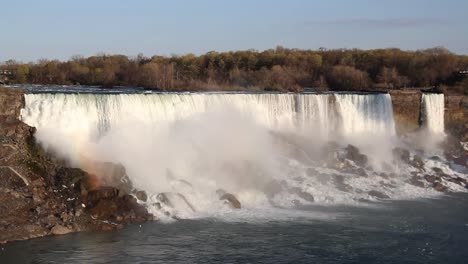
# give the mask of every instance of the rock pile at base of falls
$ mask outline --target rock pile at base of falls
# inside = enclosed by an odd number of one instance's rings
[[[342,148],[337,142],[329,142],[322,150],[325,161],[324,163],[326,167],[337,171],[339,173],[334,175],[333,181],[337,190],[344,192],[350,192],[357,191],[352,186],[347,183],[352,177],[367,177],[371,174],[390,180],[395,177],[407,177],[407,183],[420,188],[432,189],[442,193],[449,190],[448,185],[455,184],[468,189],[468,181],[458,176],[445,174],[442,169],[433,167],[428,171],[421,151],[416,151],[410,152],[408,149],[397,147],[392,150],[393,159],[383,164],[384,171],[379,171],[370,166],[368,157],[361,152],[359,148],[353,145],[348,145]],[[377,189],[368,192],[368,196],[378,199],[388,199],[390,197]],[[394,172],[396,168],[405,168],[412,173],[408,175],[398,175]],[[382,183],[382,188],[396,188],[392,184]],[[462,151],[458,148],[456,154],[450,154],[460,156]],[[445,152],[446,158],[450,161],[449,153]],[[314,170],[313,175],[321,174]]]

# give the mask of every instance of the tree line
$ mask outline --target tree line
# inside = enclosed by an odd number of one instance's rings
[[[406,51],[394,48],[388,49],[362,50],[357,49],[309,50],[278,48],[261,51],[252,50],[224,52],[211,52],[198,56],[191,54],[182,55],[145,57],[141,54],[135,57],[102,54],[90,57],[76,56],[67,61],[50,60],[42,59],[33,63],[23,63],[12,60],[0,64],[0,70],[9,70],[12,74],[9,79],[10,83],[29,84],[97,85],[109,88],[116,86],[129,86],[170,91],[193,90],[221,90],[301,92],[305,88],[315,88],[321,90],[371,90],[398,89],[408,87],[439,87],[447,92],[467,94],[468,88],[468,56],[455,54],[442,47],[413,51]]]

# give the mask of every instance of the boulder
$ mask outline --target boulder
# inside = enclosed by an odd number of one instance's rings
[[[136,198],[141,201],[146,202],[148,198],[148,197],[145,191],[139,190],[141,191],[137,191],[135,194]]]
[[[296,194],[298,196],[302,199],[309,202],[314,202],[315,200],[313,195],[309,193],[302,191],[302,189],[297,187],[292,187],[294,188],[290,188],[290,192]]]
[[[51,233],[54,235],[62,235],[67,234],[73,231],[68,228],[64,226],[58,224],[56,225],[51,229]]]
[[[357,165],[361,167],[365,167],[367,165],[368,161],[368,157],[365,155],[360,153],[360,151],[357,147],[350,144],[345,148],[346,153],[345,158],[350,160],[354,162]]]
[[[414,155],[414,156],[411,162],[411,165],[416,168],[420,170],[420,171],[424,171],[424,163],[425,165],[423,158],[419,155]]]
[[[241,209],[241,204],[240,202],[233,194],[225,192],[224,190],[220,189],[216,191],[219,197],[219,199],[225,201],[231,208],[236,209]]]
[[[437,191],[441,192],[445,192],[447,189],[447,187],[443,185],[443,184],[439,182],[435,182],[433,185],[433,188]]]
[[[187,199],[183,194],[179,193],[166,192],[164,193],[160,193],[156,196],[159,201],[159,207],[162,208],[162,205],[166,205],[167,207],[174,208],[179,207],[179,209],[183,207],[185,207],[193,212],[196,212],[195,208]]]
[[[142,205],[138,204],[136,198],[130,195],[123,195],[99,200],[95,205],[88,209],[91,216],[97,219],[110,221],[109,220],[124,224],[142,222],[144,221],[151,220],[152,216],[148,213],[146,208]]]
[[[334,183],[338,190],[345,192],[352,192],[353,189],[352,186],[349,185],[344,182],[345,179],[344,176],[336,174],[337,175],[333,175]]]
[[[455,177],[457,178],[451,178],[447,180],[447,181],[460,185],[465,187],[466,185],[467,187],[467,180],[464,179],[460,177]]]
[[[435,167],[432,168],[432,169],[436,174],[437,175],[441,177],[449,177],[448,175],[444,173],[442,169]]]
[[[420,182],[420,178],[416,176],[414,176],[407,182],[410,183],[412,185],[423,188],[426,186],[424,184],[421,180]]]
[[[437,176],[431,175],[425,175],[424,177],[426,180],[427,181],[431,183],[433,183],[437,181],[441,181],[441,178]]]
[[[372,190],[368,192],[368,195],[379,199],[389,199],[390,197],[383,193],[378,191]]]

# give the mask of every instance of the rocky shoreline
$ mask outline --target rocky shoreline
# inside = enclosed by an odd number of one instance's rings
[[[71,168],[66,162],[43,150],[34,138],[35,128],[28,126],[19,119],[21,110],[24,106],[24,91],[17,89],[0,88],[0,244],[10,241],[21,240],[50,235],[58,235],[89,230],[106,231],[119,229],[128,224],[140,223],[156,219],[137,200],[145,201],[147,197],[146,193],[133,189],[123,166],[118,164],[87,161],[91,168],[84,168],[89,172],[76,168]],[[450,135],[446,141],[445,157],[452,162],[467,167],[468,153],[459,143],[468,141],[468,98],[464,96],[445,96],[445,125]],[[443,192],[447,190],[447,185],[452,183],[468,189],[468,182],[464,179],[444,174],[440,169],[432,168],[430,172],[423,169],[424,162],[421,157],[402,148],[395,148],[393,152],[394,163],[412,167],[415,171],[408,179],[408,183],[421,188],[432,188],[437,191]],[[417,131],[421,126],[421,91],[391,91],[397,133],[401,135]],[[326,166],[338,171],[361,177],[368,177],[364,169],[369,169],[368,157],[361,153],[359,149],[351,145],[342,150],[330,142],[324,150]],[[240,208],[241,204],[235,196],[220,189],[218,196],[233,208]],[[338,190],[349,191],[353,188],[346,184],[342,175],[337,174],[332,178]],[[371,190],[368,195],[377,199],[387,199],[386,195],[378,190]],[[313,201],[315,197],[294,188],[293,191],[305,200]],[[158,194],[161,203],[169,199],[170,194]],[[391,179],[392,175],[380,173],[379,177]],[[280,184],[272,184],[271,189],[281,189]],[[175,194],[181,199],[190,204],[181,194]],[[315,175],[320,173],[311,171]]]
[[[128,193],[128,189],[121,187],[118,180],[114,183],[96,183],[97,176],[76,168],[71,168],[64,162],[43,151],[34,138],[35,129],[27,125],[19,120],[20,111],[24,104],[23,90],[0,88],[0,173],[1,177],[0,186],[0,244],[10,241],[21,240],[50,235],[56,235],[89,230],[112,230],[122,228],[125,224],[139,223],[154,219],[144,206],[138,204],[136,198]],[[116,180],[125,176],[125,170],[114,164],[101,164],[99,173],[106,173],[112,171]]]

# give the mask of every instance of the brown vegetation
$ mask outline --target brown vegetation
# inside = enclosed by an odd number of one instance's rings
[[[394,89],[406,87],[441,87],[450,93],[467,93],[468,87],[467,74],[462,72],[468,70],[468,56],[454,54],[441,47],[417,51],[405,51],[397,49],[356,50],[301,50],[279,47],[261,52],[255,50],[228,52],[211,52],[198,56],[191,54],[167,57],[155,56],[148,58],[141,55],[132,58],[122,55],[99,55],[86,58],[75,56],[65,62],[54,60],[41,60],[36,63],[22,63],[11,60],[0,65],[0,69],[9,70],[14,73],[10,79],[10,83],[65,84],[100,85],[104,87],[123,86],[140,86],[150,89],[173,90],[251,90],[300,91],[305,87],[335,90],[355,90]]]

